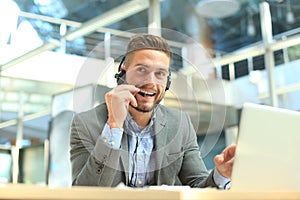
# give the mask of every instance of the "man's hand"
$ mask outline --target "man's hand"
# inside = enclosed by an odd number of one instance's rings
[[[122,128],[128,111],[129,104],[130,104],[135,107],[137,106],[137,102],[135,97],[134,97],[140,89],[132,85],[127,85],[123,84],[125,85],[120,85],[113,89],[107,93],[106,92],[105,98],[108,110],[108,118],[107,123],[109,124],[110,128]]]
[[[219,173],[223,176],[227,178],[231,178],[232,172],[232,168],[234,160],[235,153],[236,147],[236,145],[231,145],[224,149],[222,153],[216,156],[215,157],[214,159],[215,165]]]

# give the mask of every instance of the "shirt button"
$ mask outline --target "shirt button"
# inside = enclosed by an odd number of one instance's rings
[[[142,181],[140,180],[138,180],[138,185],[142,185]]]
[[[115,143],[113,140],[111,143],[112,147]]]

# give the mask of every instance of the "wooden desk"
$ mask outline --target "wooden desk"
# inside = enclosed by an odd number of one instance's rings
[[[129,188],[110,188],[88,187],[58,188],[51,188],[44,186],[14,185],[0,185],[0,199],[12,199],[16,200],[23,199],[27,200],[31,199],[52,200],[67,200],[71,199],[78,200],[120,200],[118,199],[127,200],[156,200],[160,199],[165,200],[167,199],[172,200],[194,200],[199,199],[203,200],[222,199],[228,200],[243,199],[262,199],[266,200],[281,199],[300,199],[300,191],[292,191],[256,192],[246,191],[242,192],[234,191],[225,191],[213,189],[198,189],[166,187],[160,187],[139,189]]]

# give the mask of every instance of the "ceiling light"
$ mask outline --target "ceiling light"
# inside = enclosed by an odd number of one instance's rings
[[[249,82],[256,85],[259,84],[263,77],[261,71],[257,70],[253,70],[255,71],[251,71],[249,74]]]
[[[292,13],[291,4],[289,0],[287,2],[287,10],[286,17],[287,23],[291,24],[295,22],[295,19],[293,11]]]
[[[196,6],[196,11],[198,14],[199,15],[208,18],[223,18],[232,15],[239,10],[240,6],[240,2],[236,0],[202,0],[198,2]]]
[[[248,36],[255,36],[256,34],[256,30],[253,19],[253,16],[249,16],[248,18],[247,33]]]
[[[287,18],[287,23],[291,24],[295,22],[294,14],[290,11],[288,13],[287,11],[286,20]]]

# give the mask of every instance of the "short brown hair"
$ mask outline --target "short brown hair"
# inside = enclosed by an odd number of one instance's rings
[[[171,50],[169,46],[169,45],[165,39],[161,37],[149,34],[139,34],[132,36],[128,44],[126,53],[126,57],[124,62],[125,66],[127,62],[129,62],[131,56],[134,51],[138,50],[147,49],[151,49],[160,51],[164,52],[171,60],[172,54]]]

